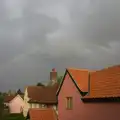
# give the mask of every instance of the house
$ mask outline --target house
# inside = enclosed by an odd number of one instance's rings
[[[4,98],[4,103],[5,109],[8,108],[10,113],[21,113],[23,111],[24,103],[23,96],[22,96],[18,94],[16,95],[6,95]]]
[[[58,100],[58,119],[61,120],[74,120],[72,119],[79,120],[119,120],[120,118],[119,110],[120,108],[120,65],[116,66],[114,66],[104,69],[96,71],[92,71],[79,69],[66,69],[66,70],[63,81],[61,83],[59,88],[57,92]]]
[[[33,108],[29,110],[27,118],[29,120],[58,120],[57,117],[55,110],[51,108],[45,108],[41,109],[37,108]]]
[[[55,82],[51,85],[47,86],[30,86],[26,87],[25,92],[24,98],[24,102],[25,104],[23,113],[25,117],[27,114],[29,109],[32,108],[51,108],[51,107],[55,109],[57,113],[57,100],[56,93],[58,88],[58,84],[54,81],[56,81],[56,71],[52,71],[52,73],[50,73],[50,78],[51,78],[50,80]]]
[[[39,86],[28,86],[26,89],[24,99],[25,106],[24,107],[24,116],[26,116],[29,109],[32,108],[46,108],[53,107],[56,111],[57,109],[57,99],[56,94],[58,87],[59,86],[55,85],[53,86],[49,86],[45,87]]]

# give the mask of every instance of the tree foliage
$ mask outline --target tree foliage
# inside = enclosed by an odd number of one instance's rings
[[[59,84],[60,84],[63,78],[63,76],[58,76],[57,81]]]
[[[12,93],[11,89],[10,91],[9,89],[8,94],[11,95]]]
[[[20,89],[18,89],[17,94],[22,94],[22,93]]]
[[[37,86],[46,86],[40,82],[39,83],[38,81]]]
[[[0,120],[3,120],[3,112],[4,106],[3,101],[4,99],[2,93],[0,96]]]

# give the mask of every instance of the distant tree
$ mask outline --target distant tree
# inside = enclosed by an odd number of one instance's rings
[[[16,90],[13,90],[12,93],[12,95],[16,95]]]
[[[0,107],[3,102],[3,97],[4,96],[0,95]]]
[[[16,93],[18,94],[22,94],[21,90],[19,88]]]
[[[1,94],[4,96],[8,94],[5,92]]]
[[[11,95],[12,93],[12,91],[10,89],[8,92],[8,95]]]
[[[54,84],[53,81],[50,81],[47,86],[51,86],[55,84],[57,82],[59,84],[60,84],[63,78],[63,76],[58,76],[56,81],[55,82]]]
[[[57,80],[58,84],[60,84],[63,78],[63,76],[58,76]]]
[[[4,120],[2,119],[3,117],[3,112],[4,108],[3,99],[4,101],[3,95],[0,95],[0,120]]]
[[[37,86],[46,86],[40,82],[39,83],[38,81]]]

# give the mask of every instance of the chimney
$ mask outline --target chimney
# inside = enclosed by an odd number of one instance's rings
[[[51,80],[53,84],[57,82],[57,73],[54,67],[50,73],[50,82]]]

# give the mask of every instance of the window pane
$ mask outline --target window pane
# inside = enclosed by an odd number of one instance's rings
[[[70,109],[70,98],[68,98],[68,109]]]
[[[29,104],[30,108],[32,107],[31,104]]]
[[[72,109],[72,97],[67,97],[66,100],[67,104],[66,102],[66,108],[68,109]]]
[[[72,110],[72,98],[70,98],[70,107]]]
[[[68,110],[69,106],[69,98],[67,96],[66,101],[66,107]]]

